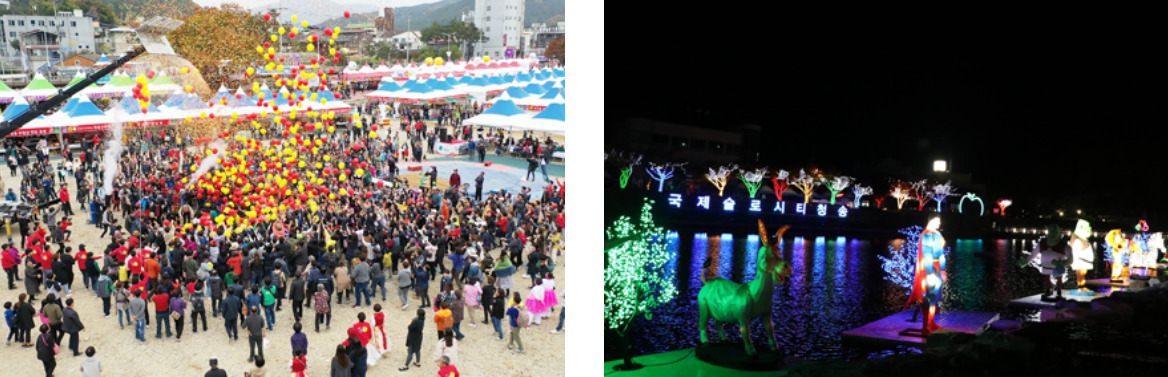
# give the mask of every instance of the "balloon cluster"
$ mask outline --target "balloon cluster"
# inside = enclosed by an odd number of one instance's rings
[[[136,79],[136,84],[132,89],[133,98],[137,99],[142,113],[144,114],[148,112],[148,108],[150,104],[150,94],[148,86],[148,79],[153,79],[155,75],[155,71],[149,71],[145,76],[139,75]]]

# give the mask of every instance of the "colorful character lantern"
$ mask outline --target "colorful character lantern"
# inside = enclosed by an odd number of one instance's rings
[[[939,230],[940,218],[932,218],[919,238],[918,256],[915,269],[914,280],[909,300],[905,304],[904,309],[916,303],[919,309],[913,316],[914,321],[918,314],[923,314],[924,318],[919,334],[923,336],[942,328],[933,321],[938,305],[942,302],[943,284],[947,279],[946,272],[945,241]]]
[[[1119,229],[1113,229],[1107,235],[1105,239],[1109,247],[1109,251],[1111,259],[1111,281],[1116,282],[1122,282],[1126,267],[1126,261],[1128,253],[1128,241]]]
[[[756,277],[751,283],[743,284],[722,278],[718,278],[705,282],[698,295],[699,311],[699,327],[702,344],[709,340],[707,334],[708,322],[711,317],[717,322],[737,322],[744,341],[746,353],[751,356],[756,354],[749,330],[749,323],[754,318],[762,318],[767,331],[770,346],[773,351],[777,349],[771,317],[775,284],[783,284],[791,274],[791,268],[782,258],[779,246],[783,235],[790,226],[784,226],[777,231],[774,238],[768,238],[764,224],[759,220],[760,239],[763,241],[758,254]],[[725,335],[719,332],[724,341]]]
[[[1092,291],[1084,287],[1086,271],[1093,269],[1094,263],[1094,251],[1089,239],[1092,229],[1089,223],[1085,220],[1079,219],[1072,235],[1070,244],[1073,260],[1071,266],[1076,274],[1076,286],[1082,294]]]

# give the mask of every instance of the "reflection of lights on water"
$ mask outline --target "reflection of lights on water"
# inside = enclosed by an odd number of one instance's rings
[[[708,236],[707,233],[701,232],[703,233],[695,233],[695,238],[705,239],[709,237]]]
[[[678,239],[679,237],[679,233],[676,231],[671,231],[667,233],[666,238],[669,239]]]

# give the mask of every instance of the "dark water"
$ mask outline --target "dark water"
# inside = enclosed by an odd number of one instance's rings
[[[773,317],[776,340],[782,352],[807,360],[834,359],[861,359],[918,351],[912,347],[873,348],[842,343],[841,333],[900,311],[907,298],[908,290],[885,280],[878,255],[890,256],[889,246],[899,246],[904,240],[872,240],[838,237],[794,237],[782,241],[783,258],[791,263],[793,275],[786,284],[775,287]],[[680,291],[674,300],[655,311],[651,320],[635,324],[632,345],[635,355],[647,354],[690,348],[699,341],[697,297],[701,288],[701,266],[709,255],[720,276],[742,283],[754,280],[759,242],[757,235],[707,234],[702,233],[681,235],[670,233],[670,250],[676,252],[669,268]],[[1003,313],[1002,318],[1029,319],[1037,316],[1037,311],[1007,308],[1011,299],[1041,292],[1041,275],[1032,268],[1022,269],[1013,264],[1023,249],[1030,250],[1034,241],[958,239],[947,241],[950,250],[943,310],[989,311]],[[765,327],[760,319],[750,325],[755,346],[766,347]],[[606,335],[606,360],[621,357],[619,342],[611,332]],[[742,342],[735,324],[722,324],[730,342]],[[716,332],[709,332],[710,341],[717,341]]]

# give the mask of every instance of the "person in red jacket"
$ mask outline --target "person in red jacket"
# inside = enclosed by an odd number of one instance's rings
[[[63,213],[67,216],[73,216],[74,214],[71,208],[69,193],[66,185],[62,184],[62,186],[58,194],[58,196],[61,201],[61,206]]]
[[[62,230],[61,231],[65,238],[65,242],[71,242],[71,231],[68,229],[72,224],[69,217],[65,217],[58,223],[58,227]]]
[[[14,277],[16,276],[19,262],[19,256],[15,249],[10,244],[6,244],[0,252],[0,265],[4,269],[8,279],[8,286],[9,290],[16,289]]]
[[[234,272],[238,276],[242,274],[241,261],[241,257],[238,252],[234,252],[232,257],[228,259],[227,264],[232,267]]]

